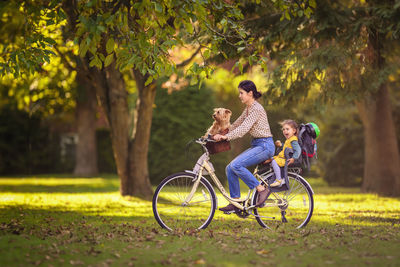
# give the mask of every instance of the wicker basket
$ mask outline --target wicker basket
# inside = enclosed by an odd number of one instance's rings
[[[230,142],[225,140],[217,142],[209,142],[206,144],[206,148],[207,148],[210,154],[214,154],[230,150],[231,149]]]

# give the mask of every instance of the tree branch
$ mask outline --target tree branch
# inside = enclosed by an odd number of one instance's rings
[[[66,57],[64,53],[63,53],[58,49],[57,45],[54,45],[54,48],[59,55],[63,63],[66,67],[68,69],[71,71],[75,71],[77,69],[73,67],[69,62]]]
[[[201,50],[202,47],[200,45],[195,52],[191,55],[191,57],[176,65],[178,67],[176,68],[181,68],[189,64],[193,59]]]

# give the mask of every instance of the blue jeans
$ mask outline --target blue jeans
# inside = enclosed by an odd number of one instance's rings
[[[247,168],[248,167],[262,162],[270,158],[274,155],[275,150],[275,146],[272,137],[267,138],[261,138],[253,139],[251,143],[251,147],[239,155],[233,160],[230,162],[226,168],[226,174],[228,179],[230,194],[231,198],[240,198],[240,193],[239,176],[247,186],[252,189],[261,184]]]

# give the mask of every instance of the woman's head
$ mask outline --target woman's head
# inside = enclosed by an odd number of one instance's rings
[[[293,135],[297,136],[298,134],[298,124],[293,120],[285,120],[280,123],[282,127],[282,131],[286,139],[287,139],[293,136]]]
[[[248,80],[244,80],[239,83],[238,88],[243,90],[250,94],[251,91],[251,94],[254,99],[258,99],[262,95],[259,91],[258,93],[256,86],[252,81]]]

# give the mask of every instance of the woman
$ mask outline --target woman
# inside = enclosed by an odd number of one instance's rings
[[[225,135],[218,134],[214,136],[215,141],[228,140],[232,140],[243,137],[248,131],[253,138],[251,143],[251,147],[236,157],[226,168],[226,174],[228,179],[230,194],[231,198],[240,199],[240,193],[239,176],[250,189],[256,188],[259,193],[259,197],[257,202],[257,206],[262,206],[269,195],[269,189],[264,187],[246,167],[257,164],[266,160],[272,157],[275,151],[275,147],[270,129],[266,112],[262,105],[255,100],[262,96],[252,81],[248,80],[240,81],[238,88],[239,90],[239,97],[241,101],[246,107],[241,115],[231,126],[228,133]],[[219,209],[228,213],[235,211],[235,206],[232,204]]]

